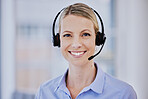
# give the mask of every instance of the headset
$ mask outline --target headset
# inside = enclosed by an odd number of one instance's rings
[[[102,45],[99,51],[99,52],[94,55],[89,57],[88,60],[90,60],[94,58],[96,56],[101,52],[103,47],[106,40],[106,37],[104,31],[104,27],[103,22],[100,16],[97,12],[98,11],[96,11],[92,8],[91,8],[98,17],[100,21],[101,25],[101,32],[99,31],[98,33],[97,31],[95,43],[97,47],[98,46]],[[56,21],[61,12],[65,9],[67,8],[63,8],[60,12],[58,12],[53,22],[52,30],[53,38],[53,46],[56,47],[60,47],[60,37],[59,33],[55,34],[55,27]]]

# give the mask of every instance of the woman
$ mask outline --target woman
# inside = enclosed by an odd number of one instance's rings
[[[96,34],[99,30],[98,23],[96,17],[94,13],[90,7],[84,4],[80,3],[76,3],[65,8],[60,17],[59,24],[60,43],[60,47],[62,54],[64,57],[69,63],[69,68],[65,73],[65,74],[47,82],[41,85],[39,90],[36,96],[36,99],[137,99],[136,94],[132,87],[126,83],[116,79],[109,75],[103,72],[93,60],[88,60],[88,58],[94,54],[96,45],[95,42],[96,38]]]

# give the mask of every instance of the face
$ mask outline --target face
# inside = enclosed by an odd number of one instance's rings
[[[92,22],[92,21],[84,17],[72,15],[67,15],[61,22],[61,27],[60,38],[61,46],[60,48],[63,55],[68,62],[73,65],[77,65],[78,66],[91,62],[87,59],[94,54],[95,48],[95,39],[96,37],[93,23]]]

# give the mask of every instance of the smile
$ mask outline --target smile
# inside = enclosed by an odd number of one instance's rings
[[[85,54],[86,51],[68,51],[71,55],[77,58],[78,58]]]

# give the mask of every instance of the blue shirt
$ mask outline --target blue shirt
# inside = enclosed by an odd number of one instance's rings
[[[110,75],[109,75],[105,73],[98,67],[97,68],[97,72],[95,80],[88,86],[83,89],[78,95],[76,98],[77,99],[137,99],[136,93],[135,92],[131,86],[126,83],[115,78]],[[35,99],[71,99],[70,93],[67,87],[66,86],[65,78],[68,71],[68,69],[64,74],[52,80],[46,82],[41,85],[37,94],[36,95]]]

